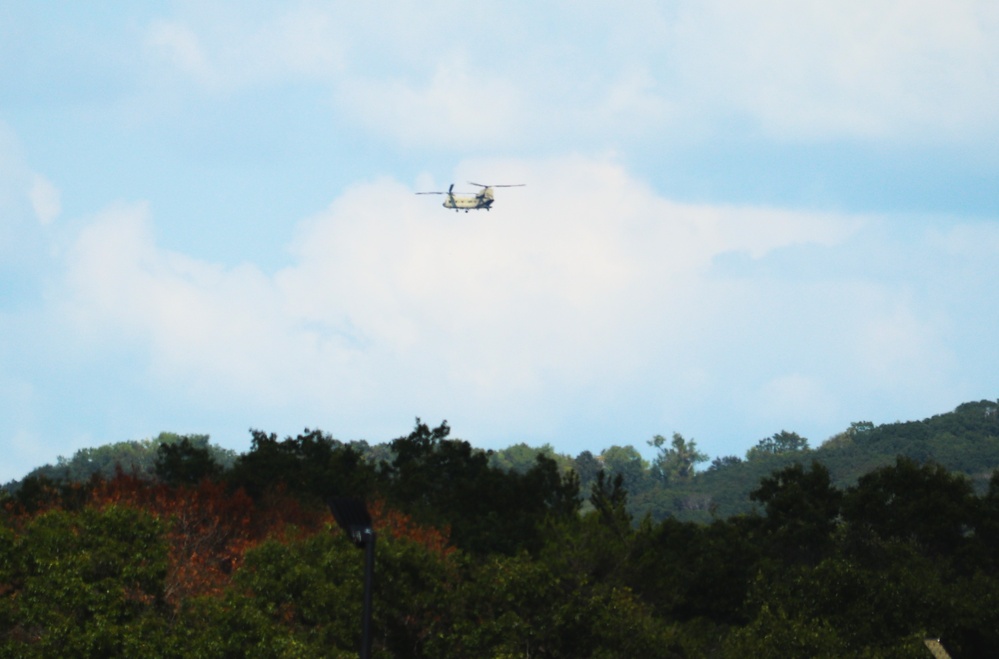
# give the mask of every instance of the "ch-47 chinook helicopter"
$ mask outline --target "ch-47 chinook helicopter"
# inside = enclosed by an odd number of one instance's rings
[[[451,184],[447,192],[419,192],[415,194],[434,194],[447,195],[443,203],[443,207],[456,210],[463,210],[467,213],[470,210],[484,209],[489,211],[494,202],[494,196],[493,189],[497,187],[522,187],[526,184],[486,185],[468,182],[483,189],[477,193],[460,193],[456,194],[453,192],[454,184]]]

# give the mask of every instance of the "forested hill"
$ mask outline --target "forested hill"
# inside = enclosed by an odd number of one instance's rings
[[[897,422],[876,426],[868,422],[857,422],[812,450],[794,433],[781,432],[760,441],[742,457],[731,456],[715,459],[707,469],[698,473],[687,482],[674,480],[663,487],[635,493],[632,511],[640,514],[648,509],[656,519],[671,515],[689,519],[707,519],[714,515],[722,517],[749,510],[752,506],[748,494],[769,474],[790,464],[820,462],[829,470],[834,483],[841,488],[855,484],[859,477],[881,466],[892,464],[899,455],[921,463],[937,463],[949,470],[969,476],[977,492],[984,492],[993,471],[999,468],[999,402],[984,400],[960,405],[954,411],[933,416],[920,421]]]
[[[609,480],[620,475],[628,497],[629,511],[637,522],[649,513],[655,521],[669,517],[701,521],[747,512],[754,508],[748,494],[770,473],[796,462],[808,465],[815,459],[827,467],[837,487],[852,486],[860,476],[903,455],[920,463],[933,462],[970,477],[978,493],[985,491],[991,472],[999,467],[999,402],[986,400],[962,404],[952,411],[919,421],[897,422],[876,426],[869,422],[858,422],[812,449],[808,440],[793,432],[781,431],[750,445],[744,456],[720,456],[711,460],[697,449],[696,441],[674,433],[671,440],[658,436],[646,442],[657,453],[649,460],[633,445],[607,447],[596,455],[587,450],[575,456],[557,453],[549,444],[538,448],[519,443],[498,451],[484,452],[492,467],[524,474],[534,466],[539,453],[554,460],[563,472],[575,470],[585,499],[602,469]],[[110,478],[119,466],[123,472],[153,477],[158,448],[164,444],[172,446],[185,439],[197,448],[204,448],[224,472],[233,467],[239,455],[210,443],[207,435],[182,436],[166,432],[153,439],[126,441],[78,451],[72,458],[60,458],[56,465],[44,465],[28,473],[28,481],[41,478],[57,483],[87,481],[94,473]],[[348,442],[373,465],[392,458],[390,443]],[[21,483],[16,481],[3,486],[8,490],[17,490]]]
[[[497,452],[486,452],[418,420],[411,433],[386,444],[345,443],[317,430],[286,438],[253,430],[251,448],[230,461],[202,436],[172,436],[115,446],[134,460],[103,477],[110,448],[91,449],[27,477],[0,497],[0,657],[357,656],[361,604],[362,558],[351,539],[334,525],[327,503],[343,496],[367,503],[378,540],[374,581],[373,656],[421,659],[533,656],[557,659],[735,657],[926,657],[925,638],[940,639],[954,658],[994,656],[999,633],[999,469],[977,493],[974,485],[999,462],[996,403],[979,401],[919,422],[886,424],[857,423],[815,449],[792,431],[761,439],[742,456],[720,457],[698,472],[708,458],[680,434],[650,439],[655,457],[647,461],[630,445],[572,457],[519,444]]]

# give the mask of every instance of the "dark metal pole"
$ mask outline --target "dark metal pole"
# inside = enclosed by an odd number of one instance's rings
[[[371,518],[363,501],[355,498],[333,497],[327,501],[337,522],[346,533],[356,547],[365,549],[365,566],[362,620],[362,633],[360,659],[370,659],[371,649],[371,630],[375,545],[375,536]]]
[[[372,593],[373,589],[375,544],[375,534],[373,530],[365,529],[365,568],[362,623],[362,643],[360,655],[361,659],[370,659],[371,647]]]

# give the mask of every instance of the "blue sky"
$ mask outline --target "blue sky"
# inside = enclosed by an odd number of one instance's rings
[[[491,449],[525,441],[573,454],[680,432],[713,456],[737,454],[780,429],[795,430],[816,446],[854,421],[893,422],[945,412],[965,401],[999,397],[999,295],[999,5],[978,0],[827,2],[683,0],[678,2],[530,3],[385,2],[376,9],[346,2],[174,2],[0,3],[0,482],[88,446],[173,432],[208,433],[220,445],[246,451],[251,426],[283,435],[318,427],[341,439],[385,441],[408,432],[415,418],[450,421],[454,435]],[[457,215],[417,192],[470,181],[528,184],[498,192],[493,211]]]

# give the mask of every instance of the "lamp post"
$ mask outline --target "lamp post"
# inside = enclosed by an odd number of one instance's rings
[[[373,587],[375,534],[373,530],[371,517],[361,499],[336,497],[329,499],[328,503],[336,521],[356,546],[365,550],[365,568],[362,619],[362,637],[360,655],[360,659],[370,659],[371,641],[372,591]]]

